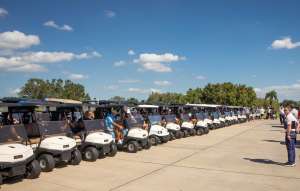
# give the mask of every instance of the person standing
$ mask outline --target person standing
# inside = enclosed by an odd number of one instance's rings
[[[116,115],[119,113],[114,109],[112,108],[107,114],[105,118],[105,124],[106,130],[107,130],[109,134],[111,134],[113,138],[118,142],[116,143],[122,143],[122,139],[121,141],[118,131],[119,133],[123,127],[117,123],[115,122],[116,118]]]
[[[280,116],[280,121],[281,125],[283,125],[285,118],[284,108],[282,105],[280,108],[280,114],[279,118]]]
[[[296,155],[295,151],[296,139],[296,132],[298,129],[298,121],[291,111],[292,111],[291,106],[288,106],[284,108],[285,118],[286,116],[285,125],[286,132],[285,137],[285,141],[287,149],[288,157],[288,161],[286,164],[286,166],[292,167],[296,165]]]

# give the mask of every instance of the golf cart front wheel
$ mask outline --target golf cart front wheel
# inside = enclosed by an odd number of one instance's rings
[[[196,135],[196,130],[194,129],[190,129],[189,135],[190,134],[192,136]]]
[[[75,149],[77,150],[75,150],[72,152],[70,164],[73,165],[79,165],[82,159],[82,156],[79,150]]]
[[[203,134],[203,130],[201,129],[197,129],[196,131],[196,135],[200,136],[201,135]]]
[[[116,155],[117,154],[117,150],[118,150],[117,146],[114,142],[111,146],[111,149],[109,154],[107,155],[111,157],[112,157]]]
[[[43,172],[49,172],[53,170],[55,166],[55,161],[52,155],[48,154],[42,154],[38,159],[40,167]]]
[[[127,147],[127,151],[130,153],[136,153],[138,150],[139,145],[138,144],[136,141],[132,141],[128,143]]]
[[[148,139],[150,139],[151,145],[156,146],[158,143],[156,136],[152,136]]]
[[[39,162],[37,160],[33,160],[27,167],[27,172],[26,177],[30,179],[33,179],[38,178],[41,172],[41,168]]]
[[[84,159],[87,161],[93,162],[97,160],[99,156],[99,152],[96,148],[92,147],[87,147],[84,152]]]

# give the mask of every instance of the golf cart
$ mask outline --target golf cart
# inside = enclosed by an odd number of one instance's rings
[[[60,102],[55,104],[57,112],[61,115],[68,116],[68,124],[70,128],[72,133],[71,137],[73,137],[76,141],[77,146],[78,150],[82,153],[83,159],[89,161],[94,161],[101,157],[107,156],[114,156],[117,152],[117,148],[111,135],[104,132],[104,123],[103,119],[99,119],[99,115],[95,115],[96,109],[100,105],[84,104],[83,107],[81,103],[73,102],[72,104],[72,100],[67,100],[67,104],[65,99]],[[87,114],[92,114],[93,118],[89,118],[89,116],[84,116],[83,111]]]
[[[117,114],[115,122],[123,126],[123,127],[127,132],[123,131],[122,139],[121,141],[117,140],[114,141],[117,142],[117,146],[119,150],[125,150],[130,153],[135,153],[139,150],[146,149],[150,149],[151,147],[151,143],[149,139],[148,133],[149,132],[142,128],[145,126],[144,119],[140,114],[136,113],[131,113],[130,109],[127,107],[125,103],[121,103],[110,101],[100,101],[98,102],[101,107],[98,108],[103,112],[103,117],[107,115],[112,109],[117,111],[119,113]]]
[[[179,139],[183,137],[183,133],[180,129],[180,124],[177,123],[179,123],[176,119],[176,113],[173,112],[172,109],[168,108],[168,106],[160,106],[159,108],[161,116],[162,116],[162,123],[161,125],[165,127],[168,131],[170,136],[170,140]]]
[[[176,112],[178,119],[179,117],[181,130],[183,133],[183,137],[193,136],[196,135],[197,132],[195,128],[195,122],[193,117],[192,119],[192,112],[190,106],[180,105],[170,105],[172,106],[168,106],[174,111],[175,114]]]
[[[138,105],[137,109],[142,116],[143,114],[143,116],[145,120],[148,125],[149,138],[151,142],[152,145],[155,145],[168,142],[170,138],[170,136],[168,130],[164,127],[161,124],[162,119],[159,113],[158,114],[158,109],[159,107],[155,105]]]
[[[15,108],[22,107],[22,105],[15,103],[0,103],[0,186],[4,180],[11,177],[20,176],[24,176],[31,179],[39,177],[41,169],[37,160],[35,160],[35,156],[31,147],[27,145],[27,136],[24,125],[22,123],[21,116],[15,113],[14,110]]]
[[[205,111],[202,105],[200,104],[187,104],[187,106],[191,107],[192,115],[195,120],[195,128],[197,132],[196,133],[197,135],[208,134],[209,132],[209,123],[210,121],[212,125],[212,121],[211,120],[206,118]]]
[[[52,171],[56,164],[63,162],[65,163],[69,163],[73,165],[78,165],[81,161],[81,154],[77,149],[75,140],[66,136],[70,131],[66,120],[56,112],[56,108],[50,104],[46,102],[40,101],[20,101],[29,105],[25,108],[18,108],[17,112],[22,116],[23,123],[25,127],[27,133],[28,139],[28,144],[33,148],[35,155],[39,162],[42,171]]]

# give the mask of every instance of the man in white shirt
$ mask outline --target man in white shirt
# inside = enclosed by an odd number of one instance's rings
[[[280,108],[280,120],[281,126],[284,122],[285,118],[284,108],[282,105]]]
[[[296,117],[292,114],[291,110],[292,110],[290,106],[288,106],[284,108],[284,112],[286,117],[285,123],[285,127],[286,131],[285,139],[288,155],[288,161],[285,165],[291,167],[296,165],[295,161],[296,157],[295,149],[296,141],[296,131],[298,131],[298,121]]]

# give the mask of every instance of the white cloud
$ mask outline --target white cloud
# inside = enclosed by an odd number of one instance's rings
[[[4,17],[8,15],[8,11],[5,9],[0,7],[0,17]]]
[[[68,73],[68,79],[73,80],[81,80],[86,79],[89,77],[86,75],[74,73],[70,73],[69,75]]]
[[[0,49],[17,49],[28,48],[34,45],[36,45],[40,44],[40,40],[38,36],[34,35],[27,35],[21,32],[17,31],[9,31],[1,33],[0,34]]]
[[[300,83],[298,80],[296,83],[284,85],[275,85],[258,88],[254,88],[258,96],[264,98],[265,94],[270,91],[274,89],[277,93],[280,100],[287,99],[289,99],[300,100]]]
[[[195,77],[197,80],[205,80],[207,78],[205,76],[199,75]]]
[[[126,65],[127,63],[125,61],[121,60],[119,61],[114,62],[113,66],[114,65],[116,67],[121,67]]]
[[[112,90],[116,90],[120,87],[116,85],[108,85],[110,86],[105,86],[105,89]]]
[[[77,59],[87,59],[98,56],[93,53],[85,53],[77,54],[70,52],[46,52],[40,51],[38,52],[25,52],[18,56],[8,57],[0,57],[0,70],[10,71],[21,72],[35,72],[46,71],[47,69],[43,66],[39,65],[41,64],[56,63],[65,61],[66,62],[71,61]]]
[[[140,81],[141,80],[130,79],[126,79],[124,80],[118,80],[118,83],[129,84],[135,83],[139,83]]]
[[[148,94],[154,92],[161,92],[159,91],[161,90],[152,88],[148,89],[134,88],[129,88],[128,91],[134,93],[144,94]]]
[[[130,56],[134,55],[135,55],[135,54],[134,50],[130,49],[128,52],[128,55],[132,55]]]
[[[56,21],[50,20],[46,22],[43,24],[43,25],[47,27],[51,27],[59,30],[66,31],[73,31],[73,28],[69,25],[63,24],[65,25],[59,26],[59,25],[54,22]]]
[[[9,92],[8,92],[10,96],[17,96],[20,91],[21,93],[21,88],[16,88],[14,89],[9,89]]]
[[[105,10],[104,13],[106,17],[110,18],[114,18],[116,15],[116,13],[114,11],[110,10]]]
[[[185,57],[180,57],[180,56],[169,53],[162,54],[144,53],[139,55],[139,58],[134,60],[134,63],[138,63],[142,66],[142,70],[148,70],[156,72],[172,72],[172,68],[170,67],[170,63],[175,62],[182,60],[185,60]]]
[[[9,67],[5,70],[11,72],[23,72],[27,73],[38,72],[46,72],[47,70],[48,69],[43,66],[36,64],[27,64],[23,65],[14,67]],[[1,70],[1,66],[0,68]]]
[[[273,44],[272,42],[271,48],[276,49],[291,49],[296,48],[300,46],[300,42],[295,42],[293,43],[291,38],[289,37],[284,37],[284,38],[277,40],[273,41]]]
[[[154,84],[160,86],[168,86],[172,84],[171,82],[167,81],[154,81]]]

